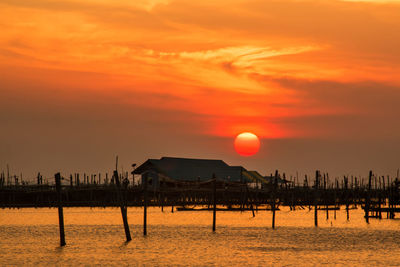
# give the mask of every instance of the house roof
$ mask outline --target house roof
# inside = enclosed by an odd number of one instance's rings
[[[244,177],[242,172],[247,170],[240,166],[230,166],[221,160],[203,159],[177,158],[173,157],[163,157],[160,159],[149,159],[133,171],[136,174],[141,174],[146,171],[150,170],[154,170],[167,176],[173,179],[190,181],[202,180],[211,179],[214,173],[218,179],[222,179],[230,181],[234,181],[249,180]]]

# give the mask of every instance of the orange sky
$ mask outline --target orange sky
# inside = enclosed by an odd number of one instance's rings
[[[85,161],[92,169],[101,168],[116,154],[123,154],[127,161],[143,162],[147,157],[159,157],[164,155],[221,158],[231,163],[248,165],[266,172],[276,168],[299,169],[325,168],[337,171],[351,170],[364,171],[373,167],[389,172],[400,166],[393,158],[398,154],[400,133],[398,120],[400,113],[400,1],[336,1],[332,0],[240,1],[206,1],[50,0],[2,0],[0,5],[0,112],[1,133],[0,170],[7,163],[29,171],[66,165],[82,169]],[[242,159],[233,153],[233,136],[244,131],[254,132],[263,139],[260,154],[253,159]],[[376,148],[370,154],[387,156],[372,156],[350,164],[336,148],[350,148],[350,159],[365,157],[368,145]],[[309,155],[305,161],[298,161],[290,154],[299,152]],[[53,160],[56,147],[64,154]],[[80,151],[78,159],[73,151]]]

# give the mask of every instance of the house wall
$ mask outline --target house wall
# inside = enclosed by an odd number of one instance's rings
[[[160,185],[159,176],[157,172],[153,170],[150,170],[143,172],[141,176],[142,176],[142,183],[143,185],[146,177],[147,177],[148,184],[148,188],[151,188],[158,189]]]

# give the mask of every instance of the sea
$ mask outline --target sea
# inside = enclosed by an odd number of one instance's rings
[[[319,211],[319,227],[314,227],[314,211],[306,209],[292,211],[284,207],[276,213],[276,229],[271,228],[272,211],[260,210],[253,216],[251,211],[217,211],[216,220],[216,231],[212,232],[212,211],[177,211],[171,212],[171,208],[165,208],[163,213],[159,207],[148,208],[147,235],[143,236],[143,208],[128,207],[128,219],[133,241],[127,242],[119,208],[64,208],[64,213],[66,246],[59,247],[58,209],[47,208],[0,209],[0,266],[94,266],[98,265],[113,266],[400,266],[400,220],[383,219],[370,219],[369,225],[365,221],[361,208],[350,210],[350,218],[348,222],[344,208],[335,212],[330,210],[328,219],[325,211]]]

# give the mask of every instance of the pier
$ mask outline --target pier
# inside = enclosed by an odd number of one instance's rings
[[[314,211],[314,225],[318,228],[318,220],[323,219],[325,213],[327,221],[331,213],[336,220],[336,211],[345,208],[348,221],[352,209],[360,207],[365,211],[365,220],[368,224],[370,219],[394,219],[400,211],[400,183],[399,179],[379,178],[370,171],[368,178],[368,183],[362,184],[362,180],[352,179],[350,184],[348,177],[329,183],[328,176],[316,171],[313,185],[306,175],[302,184],[290,181],[283,183],[277,183],[284,178],[277,170],[271,183],[261,184],[255,184],[236,182],[229,182],[219,179],[214,175],[210,179],[203,181],[196,181],[160,183],[158,187],[149,186],[146,176],[143,184],[130,184],[127,173],[123,174],[114,171],[109,182],[107,173],[104,180],[91,175],[91,179],[85,174],[83,184],[79,180],[79,174],[63,176],[59,173],[55,174],[53,183],[43,184],[40,175],[38,175],[38,184],[4,184],[3,175],[0,179],[0,208],[51,207],[58,208],[59,212],[60,240],[61,247],[66,244],[64,234],[63,207],[120,207],[127,241],[131,241],[127,212],[127,207],[143,207],[143,235],[147,235],[147,207],[159,207],[163,212],[165,207],[171,207],[171,212],[178,211],[213,211],[212,220],[212,231],[215,232],[217,227],[217,212],[234,211],[240,212],[249,211],[256,217],[255,211],[265,210],[272,212],[271,228],[275,229],[275,219],[280,206],[288,206],[290,210],[307,209]]]
[[[164,207],[174,207],[178,210],[191,210],[210,208],[214,203],[218,206],[218,210],[230,210],[235,211],[268,209],[272,211],[274,207],[278,210],[281,205],[289,207],[293,210],[300,209],[315,209],[327,211],[332,211],[344,208],[348,210],[361,205],[371,218],[376,218],[376,214],[389,213],[389,218],[394,218],[400,208],[399,187],[400,183],[397,178],[392,180],[387,179],[386,184],[382,183],[383,179],[374,184],[376,178],[372,174],[368,184],[363,184],[356,181],[349,185],[348,178],[328,184],[323,176],[317,171],[313,186],[306,177],[304,183],[300,185],[291,182],[278,184],[276,181],[270,184],[257,185],[237,182],[227,182],[211,176],[209,180],[198,182],[177,182],[173,184],[162,184],[159,188],[138,184],[127,183],[127,177],[120,173],[117,181],[112,175],[111,181],[89,179],[90,176],[85,174],[85,181],[80,183],[79,178],[72,181],[71,177],[79,177],[78,173],[61,177],[60,184],[60,194],[63,207],[121,207],[121,200],[128,207],[158,206],[164,210]],[[55,182],[44,184],[0,184],[0,207],[4,208],[45,207],[58,207],[58,199],[57,186]],[[277,178],[282,176],[276,173]]]

